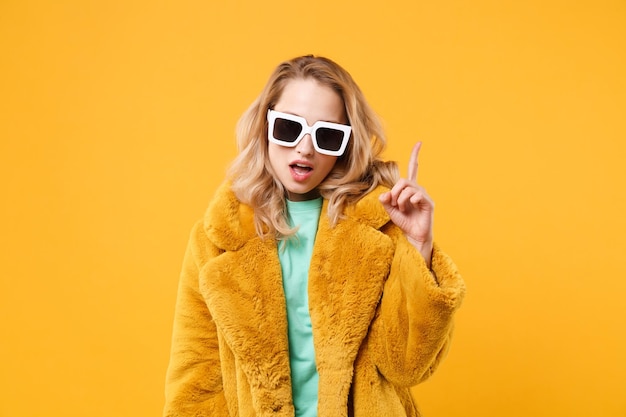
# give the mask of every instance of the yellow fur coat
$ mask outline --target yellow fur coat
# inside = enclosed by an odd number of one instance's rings
[[[464,284],[452,261],[435,245],[432,261],[436,282],[419,254],[392,223],[378,199],[382,188],[365,197],[346,212],[347,217],[331,228],[326,214],[327,200],[323,207],[309,271],[309,302],[319,380],[318,416],[323,417],[341,417],[420,416],[408,389],[431,375],[447,351],[453,327],[453,315],[463,299]],[[167,374],[165,416],[293,416],[288,347],[286,310],[276,240],[262,240],[254,232],[252,208],[239,203],[225,183],[218,191],[203,220],[194,227],[183,265],[176,308],[170,365]]]

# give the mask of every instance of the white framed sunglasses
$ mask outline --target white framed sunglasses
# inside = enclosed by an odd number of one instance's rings
[[[315,149],[318,153],[333,156],[341,156],[344,152],[349,140],[352,128],[348,125],[323,121],[317,121],[311,127],[307,124],[306,120],[302,117],[269,109],[267,114],[268,126],[268,138],[270,142],[283,146],[290,147],[295,147],[302,139],[306,134],[310,134]]]

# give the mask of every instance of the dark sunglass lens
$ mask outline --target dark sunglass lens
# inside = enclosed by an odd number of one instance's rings
[[[319,128],[316,132],[317,143],[320,148],[331,151],[338,151],[341,147],[343,139],[344,133],[340,130],[329,128]]]
[[[291,120],[280,118],[275,119],[273,134],[274,138],[286,142],[292,142],[296,140],[300,133],[302,129],[302,125],[299,123]]]

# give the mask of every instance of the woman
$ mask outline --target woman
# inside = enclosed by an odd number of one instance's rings
[[[409,388],[428,378],[448,350],[453,324],[453,315],[463,299],[464,284],[452,261],[433,242],[433,201],[416,182],[419,143],[413,150],[407,179],[399,179],[397,164],[379,159],[386,143],[378,120],[350,75],[332,60],[307,55],[279,64],[262,92],[237,125],[240,152],[202,220],[193,228],[180,281],[173,335],[171,359],[167,377],[165,416],[419,416]]]

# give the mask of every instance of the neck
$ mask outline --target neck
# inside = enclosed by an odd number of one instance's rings
[[[290,193],[292,192],[287,191],[286,196],[288,200],[296,202],[299,201],[306,201],[316,199],[320,197],[320,192],[316,189],[314,189],[304,194]]]

